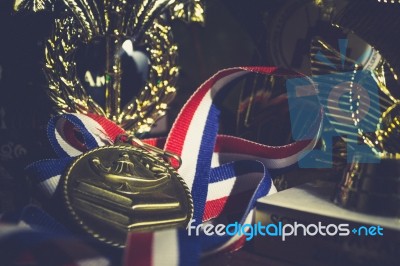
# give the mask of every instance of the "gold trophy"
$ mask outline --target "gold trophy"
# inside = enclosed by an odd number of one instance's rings
[[[62,11],[60,16],[55,19],[53,32],[46,44],[45,59],[45,73],[49,82],[49,95],[56,105],[57,113],[71,112],[99,114],[112,120],[126,130],[137,135],[149,131],[156,120],[165,114],[169,102],[174,98],[176,91],[176,80],[179,69],[176,64],[177,48],[173,41],[170,27],[167,23],[167,15],[172,19],[177,18],[195,22],[204,22],[203,9],[200,0],[183,1],[179,0],[146,1],[125,0],[16,0],[14,6],[15,11],[31,11],[54,10],[57,4]],[[104,72],[101,78],[105,86],[105,106],[100,106],[86,91],[77,73],[78,62],[76,56],[77,50],[84,45],[88,45],[100,39],[105,43],[105,65]],[[144,86],[137,96],[130,100],[121,107],[121,80],[124,73],[121,63],[121,52],[134,52],[136,46],[144,46],[149,66],[148,77]]]
[[[112,145],[91,150],[78,157],[66,170],[60,181],[65,205],[75,225],[93,237],[112,246],[124,247],[127,233],[133,231],[143,231],[175,226],[186,226],[192,217],[193,211],[193,204],[189,188],[168,162],[170,158],[181,160],[177,156],[145,144],[132,136],[148,132],[156,120],[165,114],[168,104],[173,98],[176,92],[176,80],[179,68],[176,64],[177,48],[173,41],[170,27],[167,23],[168,19],[182,19],[188,22],[203,22],[203,8],[200,0],[153,0],[16,0],[14,6],[15,11],[57,11],[53,31],[46,43],[44,71],[48,80],[49,94],[54,103],[58,113],[93,113],[106,117],[125,129],[127,136],[122,136]],[[99,51],[106,61],[100,81],[104,83],[104,106],[98,103],[88,92],[78,74],[79,62],[76,55],[83,46],[90,49],[92,43],[102,43],[104,48]],[[136,55],[136,47],[143,47],[139,59],[149,66],[148,76],[145,74],[145,83],[139,94],[122,105],[121,89],[124,75],[130,75],[123,66],[120,54]]]
[[[342,133],[342,138],[347,142],[355,142],[364,143],[368,149],[353,152],[352,161],[344,167],[342,179],[339,183],[333,199],[336,204],[356,211],[387,216],[400,216],[400,147],[398,143],[400,134],[400,113],[399,100],[394,96],[397,88],[392,84],[398,84],[397,75],[386,59],[384,58],[373,47],[369,57],[364,58],[365,63],[361,64],[343,55],[320,37],[313,40],[311,52],[313,74],[321,75],[323,83],[329,82],[332,88],[337,84],[348,84],[341,93],[345,95],[345,91],[350,92],[346,106],[347,114],[335,112],[327,113],[328,118],[337,131]],[[362,81],[343,83],[348,80],[341,80],[339,74],[335,79],[335,70],[332,66],[343,69],[349,73],[354,73],[354,78],[358,71],[363,70],[370,74],[369,82],[362,83],[364,87],[373,86],[377,87],[377,95],[367,95],[358,87]],[[371,132],[364,130],[360,123],[367,123],[375,129]],[[329,64],[315,58],[321,53],[329,60]],[[338,106],[332,103],[328,100],[327,106]],[[368,109],[363,109],[363,104],[368,105]],[[351,123],[346,123],[346,118]]]

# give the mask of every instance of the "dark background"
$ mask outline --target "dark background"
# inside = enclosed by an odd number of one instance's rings
[[[171,22],[176,42],[179,46],[179,64],[181,68],[178,84],[179,90],[177,96],[170,106],[167,118],[168,126],[164,130],[164,135],[185,101],[200,84],[217,71],[226,67],[253,65],[275,65],[310,74],[309,56],[311,39],[317,36],[323,36],[334,44],[337,39],[344,36],[346,31],[353,31],[378,50],[397,71],[400,65],[400,4],[384,5],[371,0],[336,1],[345,7],[336,21],[343,28],[339,30],[319,17],[320,13],[311,0],[206,0],[206,25],[189,24],[179,21]],[[12,1],[1,1],[0,6],[0,212],[17,209],[33,200],[29,181],[23,170],[26,165],[37,160],[54,157],[46,138],[45,129],[48,120],[54,113],[52,105],[46,94],[47,83],[42,70],[43,66],[44,42],[51,32],[54,13],[16,14],[12,12]],[[238,104],[247,97],[243,92],[243,86],[239,85],[227,98],[220,129],[224,133],[243,136],[265,143],[269,141],[260,135],[248,133],[258,131],[257,122],[260,118],[254,113],[250,120],[250,126],[245,127],[238,111]],[[238,253],[215,257],[205,261],[206,266],[217,263],[229,265],[278,263],[250,254],[251,246]],[[313,179],[319,172],[315,171],[299,177],[298,171],[294,174],[297,179],[292,184],[290,177],[285,182],[291,186]],[[280,135],[278,131],[270,135]]]

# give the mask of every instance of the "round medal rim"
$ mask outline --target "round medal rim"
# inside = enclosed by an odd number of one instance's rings
[[[87,223],[83,221],[75,211],[73,205],[70,200],[70,197],[68,192],[68,188],[70,184],[70,175],[73,168],[85,157],[98,151],[109,149],[117,149],[130,151],[139,152],[151,157],[155,157],[154,155],[147,151],[143,149],[132,146],[124,145],[108,145],[93,149],[80,155],[74,160],[61,177],[63,190],[62,192],[64,201],[69,215],[71,216],[74,223],[88,234],[98,240],[106,244],[116,247],[121,248],[125,248],[125,243],[123,244],[110,240],[102,236],[101,233],[94,231]],[[189,221],[193,219],[194,208],[193,199],[191,195],[191,192],[185,181],[171,165],[161,160],[158,161],[162,164],[169,170],[171,174],[175,176],[182,185],[186,195],[188,201],[189,215]]]

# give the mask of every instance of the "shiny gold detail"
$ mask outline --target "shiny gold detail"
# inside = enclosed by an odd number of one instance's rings
[[[119,135],[116,140],[116,144],[126,143],[127,144],[144,149],[163,160],[171,164],[171,166],[174,159],[176,163],[175,169],[179,169],[181,165],[182,161],[180,156],[176,154],[166,151],[163,150],[151,145],[145,143],[139,139],[130,135]]]
[[[119,159],[113,163],[114,164],[108,167],[104,165],[99,157],[93,157],[89,162],[92,169],[98,176],[103,178],[103,182],[121,193],[125,193],[130,194],[134,192],[134,188],[154,188],[158,186],[162,185],[169,180],[170,176],[167,172],[165,167],[157,166],[148,167],[148,171],[147,175],[151,176],[153,172],[154,176],[155,174],[156,179],[145,179],[141,177],[136,175],[135,171],[135,167],[134,163],[130,161],[129,154],[127,153],[122,153]]]
[[[57,113],[73,112],[84,113],[95,113],[111,119],[130,133],[139,134],[149,131],[156,120],[165,114],[168,104],[174,97],[176,93],[176,81],[179,70],[176,64],[177,46],[173,43],[170,26],[167,25],[165,15],[167,10],[172,10],[171,17],[199,22],[203,22],[203,10],[200,0],[181,1],[177,0],[136,1],[132,0],[63,0],[65,10],[60,17],[55,19],[53,34],[47,41],[45,56],[45,71],[49,84],[49,95],[56,105]],[[77,76],[77,65],[75,57],[76,52],[79,47],[99,38],[105,38],[106,44],[106,72],[104,77],[106,102],[104,108],[95,102],[85,89]],[[142,45],[147,47],[146,52],[149,59],[150,70],[147,82],[138,95],[124,106],[121,106],[121,78],[122,72],[119,54],[126,40],[132,40],[133,46]],[[55,0],[16,0],[14,6],[17,11],[23,10],[38,11],[50,8]]]
[[[127,233],[133,231],[143,231],[180,226],[185,227],[192,217],[193,209],[193,204],[190,191],[181,177],[165,162],[143,148],[126,145],[115,145],[97,148],[82,155],[73,162],[63,177],[63,193],[67,208],[76,225],[95,238],[113,246],[124,247]]]
[[[378,215],[400,217],[400,200],[399,173],[400,165],[399,155],[383,156],[376,155],[376,157],[360,154],[356,154],[350,164],[345,168],[342,180],[337,187],[333,200],[336,204],[353,210]],[[367,160],[375,160],[375,163],[362,163]]]
[[[400,153],[400,106],[398,102],[384,111],[379,121],[378,128],[376,132],[376,145],[379,145],[381,151],[380,155],[383,157],[389,156],[393,156],[395,154],[399,155]]]
[[[395,84],[400,85],[397,82],[397,75],[392,67],[387,63],[376,68],[373,73],[378,86],[383,95],[380,97],[382,114],[379,120],[375,134],[375,140],[373,144],[379,150],[378,155],[383,158],[398,158],[400,153],[400,146],[399,142],[400,134],[400,125],[399,121],[400,117],[400,101],[392,92],[395,88],[389,87],[388,79],[392,80],[391,84]]]
[[[379,3],[388,4],[396,4],[400,3],[400,0],[378,0]]]
[[[186,22],[197,22],[203,24],[205,20],[204,15],[205,12],[204,7],[201,0],[186,1],[184,0],[177,0],[175,6],[174,4],[171,8],[171,15],[172,19],[180,19],[185,21]]]
[[[351,110],[351,106],[359,100],[360,96],[355,90],[356,86],[353,86],[352,82],[349,83],[350,89],[354,95],[358,95],[358,99],[354,100],[350,97],[349,106],[349,110],[352,115],[346,119],[352,120],[353,125],[346,126],[343,122],[334,124],[339,127],[344,136],[342,137],[347,141],[354,139],[361,138],[364,143],[369,146],[376,155],[383,158],[396,156],[393,154],[400,153],[400,144],[397,142],[400,137],[400,110],[397,89],[393,87],[397,80],[397,75],[395,71],[382,56],[380,60],[373,68],[369,70],[375,84],[366,84],[369,86],[378,86],[378,95],[375,95],[379,101],[377,110],[369,110],[363,119],[375,125],[376,129],[374,133],[364,132],[360,127],[356,133],[352,128],[360,123],[359,113]],[[312,43],[311,56],[312,75],[322,75],[338,73],[338,69],[343,68],[340,53],[320,38],[316,38]],[[346,56],[344,63],[345,71],[355,73],[364,68]],[[314,59],[319,51],[323,51],[324,56],[336,67],[333,68],[325,63]],[[332,87],[342,82],[339,74],[335,79],[332,74],[329,79],[324,78],[323,82],[328,82],[332,83]]]
[[[323,4],[323,0],[314,0],[314,4],[318,6],[321,6]]]
[[[13,7],[15,11],[24,10],[29,10],[35,12],[45,10],[49,8],[54,2],[56,0],[15,0],[14,3],[14,7]]]

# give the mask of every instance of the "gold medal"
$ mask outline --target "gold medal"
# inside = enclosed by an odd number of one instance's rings
[[[133,231],[144,231],[177,226],[185,227],[193,216],[193,204],[189,189],[183,180],[170,165],[145,149],[127,145],[103,146],[92,150],[78,157],[67,170],[63,180],[63,194],[69,214],[73,217],[74,222],[82,229],[95,238],[108,244],[119,247],[124,247],[127,233]]]

